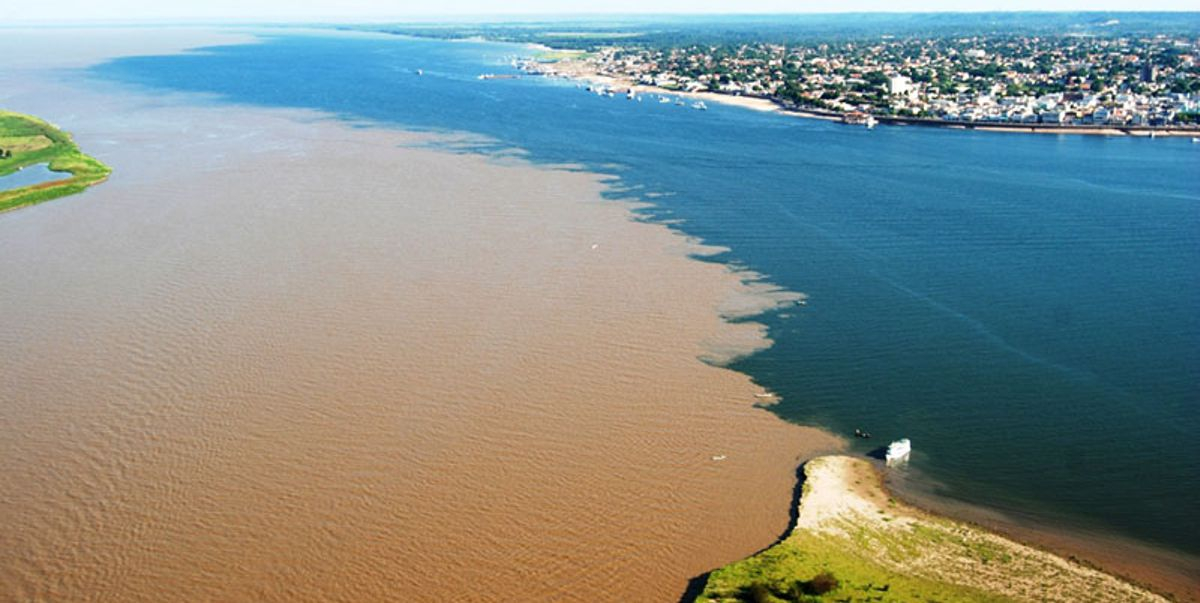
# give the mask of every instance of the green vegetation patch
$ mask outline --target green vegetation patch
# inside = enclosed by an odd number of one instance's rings
[[[639,32],[629,32],[611,31],[607,32],[593,31],[548,31],[541,34],[544,38],[578,39],[582,38],[605,39],[625,39],[634,38],[644,35]]]
[[[859,552],[866,543],[841,536],[798,531],[782,542],[756,555],[716,570],[710,575],[705,590],[697,600],[702,603],[717,602],[748,602],[761,603],[825,601],[845,602],[894,601],[898,602],[957,601],[1004,602],[1012,599],[972,588],[903,574],[879,564],[867,555]],[[923,534],[913,534],[913,538],[919,539]],[[919,543],[904,543],[910,547]]]
[[[111,172],[111,168],[82,152],[67,133],[36,117],[0,110],[0,177],[11,174],[24,167],[46,163],[51,171],[63,172],[63,179],[0,192],[0,212],[31,205],[81,192],[88,187],[104,181]]]
[[[537,61],[544,62],[557,62],[562,60],[575,59],[579,60],[593,57],[594,53],[572,50],[546,50],[536,52],[534,57]]]

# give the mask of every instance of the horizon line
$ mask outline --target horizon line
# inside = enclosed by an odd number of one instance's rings
[[[39,25],[105,25],[109,26],[132,25],[272,25],[277,24],[338,25],[390,22],[444,22],[467,21],[477,22],[537,19],[556,21],[573,19],[628,18],[632,19],[698,17],[785,17],[859,15],[1039,15],[1147,15],[1160,14],[1183,15],[1193,14],[1200,16],[1200,10],[1169,9],[1073,10],[1036,9],[1006,10],[985,9],[981,10],[965,10],[843,11],[831,10],[738,12],[734,11],[682,12],[601,12],[597,11],[563,12],[446,13],[442,14],[350,15],[325,14],[288,16],[278,15],[232,16],[228,17],[194,16],[51,19],[16,19],[0,25],[0,30]]]

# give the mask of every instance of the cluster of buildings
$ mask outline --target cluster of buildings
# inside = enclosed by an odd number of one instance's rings
[[[799,46],[772,44],[654,48],[604,48],[586,58],[595,73],[660,88],[765,97],[789,107],[954,121],[1067,125],[1165,126],[1196,122],[1200,108],[1200,38],[1161,36],[1134,38],[1061,35],[1052,37],[1010,36],[933,39],[894,39]]]

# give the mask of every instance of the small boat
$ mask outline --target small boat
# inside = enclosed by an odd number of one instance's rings
[[[684,106],[685,104],[684,100],[680,99],[678,99],[675,101],[675,105],[680,106]]]
[[[855,437],[865,439],[871,439],[871,433],[856,428],[854,432]]]
[[[692,104],[692,108],[699,110],[707,110],[707,107],[703,101],[698,101]]]
[[[636,99],[637,98],[634,90],[630,89],[627,93],[627,99],[632,100]]]
[[[423,69],[417,69],[416,72],[417,75],[420,76],[424,74]]]
[[[774,393],[768,392],[764,392],[760,393],[753,394],[757,398],[768,399],[776,397]]]
[[[669,104],[671,102],[671,98],[666,96],[660,96],[659,99],[659,103],[665,104]]]
[[[1192,137],[1191,142],[1194,143],[1200,143],[1200,137]]]
[[[864,122],[865,127],[869,129],[874,128],[878,123],[876,119],[872,116],[868,115]]]
[[[885,460],[888,465],[895,464],[908,461],[911,451],[911,445],[909,439],[905,438],[892,442],[888,447],[885,454]]]

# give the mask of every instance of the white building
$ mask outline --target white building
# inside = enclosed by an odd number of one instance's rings
[[[911,79],[902,75],[893,75],[888,77],[888,82],[887,84],[889,93],[893,95],[904,95],[908,94],[914,90]]]

